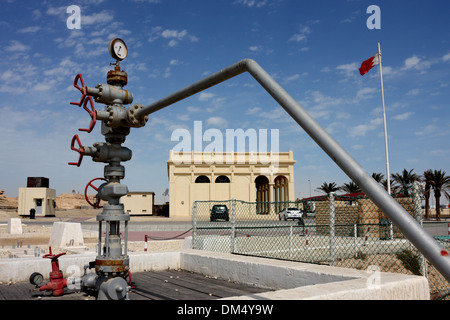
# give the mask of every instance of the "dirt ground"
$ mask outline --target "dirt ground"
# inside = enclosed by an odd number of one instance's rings
[[[40,249],[41,256],[49,252],[49,243],[52,227],[46,226],[27,225],[26,220],[22,222],[22,229],[23,233],[19,235],[12,235],[7,233],[7,223],[0,223],[0,258],[16,258],[30,256],[34,255],[36,248]],[[66,252],[66,254],[87,253],[96,252],[98,241],[98,233],[94,231],[83,232],[84,243],[84,247],[78,247],[52,248],[52,253],[56,254],[62,252]],[[183,247],[184,240],[167,240],[165,241],[149,241],[147,244],[147,252],[157,252],[178,250]],[[144,241],[128,241],[128,252],[139,252],[144,251],[145,247]]]

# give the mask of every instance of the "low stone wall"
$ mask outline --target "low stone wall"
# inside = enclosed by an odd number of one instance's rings
[[[357,224],[357,236],[361,237],[365,236],[377,238],[386,237],[386,233],[390,233],[390,221],[376,205],[369,199],[357,199],[354,201],[335,201],[335,232],[336,236],[354,236],[354,225]],[[318,234],[325,235],[329,235],[329,219],[330,201],[320,201],[315,204],[317,230]],[[411,216],[415,217],[414,205],[412,198],[399,198],[395,199]],[[393,234],[394,238],[405,238],[395,225],[393,227]]]

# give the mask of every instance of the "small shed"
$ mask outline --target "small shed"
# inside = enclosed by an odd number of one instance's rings
[[[154,200],[155,192],[130,192],[121,198],[121,202],[124,206],[124,211],[131,215],[153,215],[154,211]]]

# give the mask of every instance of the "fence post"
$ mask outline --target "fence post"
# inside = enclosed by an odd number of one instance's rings
[[[289,260],[292,260],[293,241],[293,225],[290,226],[289,243]]]
[[[423,218],[421,206],[422,201],[421,194],[421,186],[419,182],[415,181],[412,186],[413,206],[413,210],[415,219],[419,222],[419,223],[423,228]],[[427,267],[424,255],[419,251],[418,253],[420,260],[421,268],[421,272],[423,276],[428,277],[427,274]]]
[[[197,225],[197,201],[194,201],[193,204],[193,223],[192,240],[192,249],[196,249],[196,243]]]
[[[330,231],[329,240],[330,255],[329,259],[330,261],[330,265],[333,266],[334,265],[335,255],[335,201],[334,192],[329,193],[329,227]]]
[[[231,221],[231,233],[230,235],[231,239],[230,244],[231,244],[230,248],[230,252],[233,253],[235,253],[236,245],[236,199],[232,199]]]

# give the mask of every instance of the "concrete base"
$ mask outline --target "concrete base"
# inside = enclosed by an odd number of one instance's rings
[[[171,269],[181,269],[236,282],[276,290],[253,295],[227,298],[238,300],[261,299],[298,300],[317,299],[327,299],[331,300],[346,299],[360,300],[364,299],[377,300],[430,300],[428,280],[424,277],[373,271],[366,271],[260,258],[234,255],[222,253],[200,251],[189,249],[179,251],[155,253],[130,253],[130,272],[157,271]],[[0,259],[0,282],[14,282],[27,281],[32,272],[40,272],[47,279],[52,267],[48,259],[38,258]],[[95,259],[95,254],[81,254],[60,256],[60,268],[64,273],[64,277],[82,275],[84,266]]]
[[[22,234],[23,232],[22,227],[22,223],[20,218],[10,218],[8,219],[7,232],[9,234]]]
[[[49,246],[61,248],[66,247],[77,246],[75,247],[84,246],[84,241],[82,229],[80,223],[56,222],[54,222],[49,242]]]

